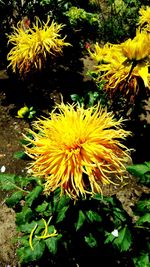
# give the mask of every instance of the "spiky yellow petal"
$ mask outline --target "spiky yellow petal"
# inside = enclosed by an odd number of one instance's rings
[[[139,19],[139,24],[138,22],[139,27],[143,30],[145,30],[149,32],[150,32],[150,7],[148,6],[142,6],[139,11],[139,16],[140,14]]]
[[[48,54],[54,56],[58,55],[62,53],[62,48],[71,44],[65,42],[65,37],[61,39],[60,30],[65,26],[52,21],[50,25],[50,18],[48,18],[46,23],[42,23],[37,17],[36,21],[32,28],[30,27],[24,30],[22,23],[18,23],[17,28],[13,27],[14,32],[8,36],[10,44],[11,42],[14,46],[8,54],[7,58],[10,62],[9,66],[11,66],[14,73],[18,69],[21,74],[25,74],[33,69],[41,69],[45,62]]]
[[[134,40],[129,39],[123,43],[121,45],[122,51],[124,56],[128,58],[130,60],[140,60],[144,59],[148,56],[150,55],[150,35],[145,32],[137,32],[136,36],[132,39]]]
[[[49,118],[40,119],[34,123],[34,127],[35,131],[29,130],[33,137],[31,140],[26,137],[33,146],[25,146],[26,153],[34,160],[29,168],[30,168],[36,177],[42,177],[46,180],[45,189],[46,192],[50,192],[56,190],[57,188],[61,188],[61,193],[66,193],[72,198],[77,198],[80,196],[86,196],[86,194],[93,194],[101,191],[101,185],[113,182],[113,176],[118,177],[121,181],[126,173],[126,170],[124,165],[130,159],[127,148],[120,142],[129,135],[128,131],[123,130],[121,126],[122,120],[115,120],[112,113],[108,113],[106,109],[101,109],[99,105],[97,106],[86,109],[82,107],[71,105],[66,105],[62,104],[58,105],[58,112],[55,110],[51,113]]]

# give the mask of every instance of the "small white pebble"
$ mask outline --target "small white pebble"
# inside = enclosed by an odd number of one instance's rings
[[[32,170],[31,169],[27,169],[26,173],[27,172],[29,174],[33,173],[32,172]]]
[[[3,174],[6,170],[6,167],[4,166],[3,165],[0,169],[0,170]]]
[[[110,233],[115,237],[118,237],[119,236],[118,231],[119,230],[115,229]]]

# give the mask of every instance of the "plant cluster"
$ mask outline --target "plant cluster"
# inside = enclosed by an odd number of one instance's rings
[[[149,71],[150,63],[150,50],[149,46],[150,42],[150,38],[148,30],[149,24],[147,17],[149,17],[149,8],[145,9],[142,7],[138,13],[142,14],[139,20],[139,26],[136,31],[136,36],[132,39],[130,38],[120,44],[116,44],[106,43],[103,47],[97,43],[95,44],[93,49],[88,48],[91,58],[96,62],[95,67],[95,71],[89,72],[94,79],[97,84],[104,82],[103,90],[106,91],[112,101],[116,101],[117,96],[120,98],[120,94],[125,98],[129,100],[130,103],[134,103],[136,96],[137,95],[142,93],[139,91],[150,89],[150,83],[149,85],[150,77]],[[143,22],[145,26],[143,28]]]
[[[140,105],[142,100],[140,92],[144,90],[146,94],[150,87],[150,7],[141,7],[139,11],[140,16],[138,22],[138,14],[130,25],[132,15],[139,9],[141,1],[115,0],[109,0],[107,4],[108,14],[103,15],[103,8],[99,0],[86,2],[78,0],[71,1],[61,0],[48,0],[32,1],[22,1],[17,7],[17,1],[6,1],[12,8],[8,18],[3,21],[2,26],[13,28],[13,32],[7,30],[7,37],[11,46],[7,58],[14,73],[19,72],[20,77],[35,71],[41,74],[43,68],[47,68],[49,62],[53,62],[57,55],[61,55],[65,46],[67,51],[63,60],[72,63],[59,68],[66,69],[74,66],[74,54],[77,61],[82,42],[86,44],[86,51],[96,63],[95,70],[89,72],[97,86],[94,90],[90,89],[85,92],[69,94],[74,103],[65,105],[61,98],[60,104],[56,104],[48,116],[44,116],[31,123],[31,119],[35,118],[35,108],[25,105],[17,111],[17,118],[30,120],[30,128],[22,141],[24,150],[15,154],[15,158],[33,160],[29,164],[27,177],[10,174],[0,173],[0,184],[2,189],[9,192],[10,196],[5,199],[7,205],[15,210],[18,235],[16,239],[18,260],[23,267],[29,264],[41,266],[92,266],[94,260],[101,252],[101,259],[106,265],[132,267],[148,267],[150,246],[149,233],[150,216],[149,212],[150,204],[148,197],[150,181],[150,161],[142,164],[131,164],[131,150],[126,144],[132,132],[124,126],[126,112],[132,104],[140,113],[135,97],[139,96]],[[125,205],[120,199],[118,193],[126,191],[132,191],[132,186],[138,186],[142,191],[131,205]],[[62,29],[67,33],[68,42],[59,34]],[[103,45],[96,42],[97,36],[99,40],[110,41]],[[0,6],[4,11],[5,3],[1,1]],[[68,46],[73,47],[74,51],[68,52]],[[11,15],[15,10],[16,14],[12,20]],[[136,36],[132,36],[137,25]],[[32,24],[34,15],[36,15],[36,21]],[[133,200],[125,196],[129,203]],[[95,44],[88,43],[91,39]],[[130,30],[134,23],[133,31]],[[110,28],[112,34],[110,38]],[[49,76],[49,67],[47,71]]]
[[[86,263],[89,267],[94,257],[101,251],[101,259],[105,259],[106,263],[108,262],[107,256],[109,250],[109,256],[112,261],[119,262],[123,254],[122,264],[129,266],[149,266],[149,239],[144,238],[150,230],[149,225],[150,221],[149,210],[150,203],[146,195],[140,198],[133,208],[134,214],[134,221],[122,207],[116,196],[104,196],[97,194],[93,197],[90,196],[85,199],[80,198],[77,202],[72,201],[69,196],[63,195],[60,199],[60,190],[58,189],[50,195],[45,196],[43,192],[44,188],[42,180],[34,177],[23,177],[6,174],[0,174],[0,182],[3,189],[8,191],[13,190],[13,194],[6,199],[7,206],[15,208],[16,214],[16,220],[17,228],[20,233],[17,238],[18,248],[17,253],[22,264],[32,263],[43,264],[58,264],[62,263],[71,266],[76,262],[82,266]],[[146,162],[143,164],[132,165],[127,168],[131,173],[138,176],[140,184],[144,182],[146,177],[146,184],[150,185],[150,163]],[[89,248],[91,252],[88,257]],[[76,249],[80,246],[80,250]],[[120,266],[119,264],[112,266]],[[67,254],[68,259],[65,258]]]

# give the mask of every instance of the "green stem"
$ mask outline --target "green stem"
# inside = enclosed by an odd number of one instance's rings
[[[129,73],[125,81],[124,85],[122,89],[122,92],[126,87],[128,82],[133,70],[136,66],[137,65],[137,61],[135,59],[132,63]]]
[[[21,191],[27,194],[28,193],[30,192],[23,189],[15,184],[9,181],[9,183],[13,185],[14,187],[15,188],[16,188]]]

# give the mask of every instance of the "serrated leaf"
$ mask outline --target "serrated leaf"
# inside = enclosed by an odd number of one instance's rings
[[[126,218],[122,211],[118,208],[114,207],[113,210],[113,212],[115,224],[119,224],[117,223],[121,221],[126,221]]]
[[[146,164],[135,164],[127,167],[127,170],[132,174],[136,176],[140,176],[139,177],[144,175],[146,172],[150,171],[150,168],[148,164],[147,166],[147,162]]]
[[[45,240],[45,242],[51,254],[52,253],[54,256],[57,252],[58,246],[58,242],[62,237],[61,233],[60,235],[59,233],[56,237],[51,237]],[[50,231],[50,229],[51,225],[49,228],[49,232],[48,230],[49,233],[53,233],[55,228],[53,226],[53,230],[52,227]]]
[[[53,209],[51,203],[48,203],[48,205],[45,211],[43,211],[43,215],[46,216],[51,216],[53,212]]]
[[[113,236],[112,233],[106,232],[105,233],[106,238],[107,237],[105,241],[104,240],[104,244],[112,243],[115,238],[114,234]]]
[[[48,206],[50,204],[48,202],[44,201],[40,206],[39,204],[35,210],[40,213],[44,212]]]
[[[62,220],[66,217],[66,213],[69,207],[70,206],[66,206],[64,207],[58,212],[56,220],[56,223],[58,223],[62,221],[64,221]]]
[[[19,225],[23,224],[27,222],[28,222],[28,221],[31,217],[33,213],[31,209],[26,206],[24,206],[21,212],[17,213],[16,216],[16,224]]]
[[[2,190],[6,190],[10,191],[8,190],[14,190],[12,189],[16,188],[15,181],[15,175],[13,174],[6,174],[0,173],[0,186]]]
[[[113,244],[115,244],[120,250],[121,251],[127,251],[131,245],[132,239],[131,234],[128,228],[127,227],[126,225],[125,227],[121,229],[118,233],[118,237],[115,238],[113,242]]]
[[[75,225],[76,231],[78,231],[84,223],[85,219],[86,221],[86,217],[85,214],[81,211],[83,210],[79,210],[78,219]]]
[[[146,253],[146,254],[141,255],[140,257],[134,258],[133,259],[133,260],[135,267],[150,267],[149,254]]]
[[[28,206],[31,206],[34,200],[37,199],[41,192],[42,192],[43,188],[41,186],[37,186],[25,197],[26,203]]]
[[[23,192],[21,191],[16,191],[18,192],[14,192],[10,197],[6,199],[6,204],[10,207],[12,207],[18,203],[21,199],[23,195]]]
[[[147,213],[145,214],[138,219],[136,223],[138,225],[140,225],[146,222],[149,223],[150,223],[150,213]]]
[[[96,222],[101,222],[102,220],[101,216],[96,212],[91,210],[90,210],[86,212],[86,214],[88,218],[91,222],[98,221]]]
[[[30,247],[24,247],[17,249],[17,254],[19,258],[22,263],[27,263],[37,260],[41,258],[43,254],[45,249],[45,245],[44,241],[38,241],[38,240],[34,238],[33,241],[33,245],[34,249],[32,251]]]
[[[60,199],[59,197],[59,201],[57,201],[56,211],[60,211],[63,207],[67,206],[70,201],[70,198],[65,195],[63,195],[63,197],[62,195]]]
[[[18,237],[19,244],[24,245],[22,246],[27,247],[29,244],[29,236],[27,235],[23,235],[25,236]]]
[[[138,202],[136,206],[136,211],[142,211],[140,212],[145,211],[143,212],[148,211],[150,210],[150,199],[148,199],[139,201]]]
[[[54,256],[56,254],[57,250],[57,238],[56,237],[53,237],[46,239],[45,242],[51,254],[52,253]]]
[[[89,246],[92,248],[97,246],[97,242],[93,235],[90,233],[89,235],[84,237],[85,241],[88,245]]]
[[[27,223],[19,225],[19,227],[17,229],[22,232],[27,233],[31,233],[31,232],[34,227],[36,223],[35,221],[30,222],[32,223]]]

